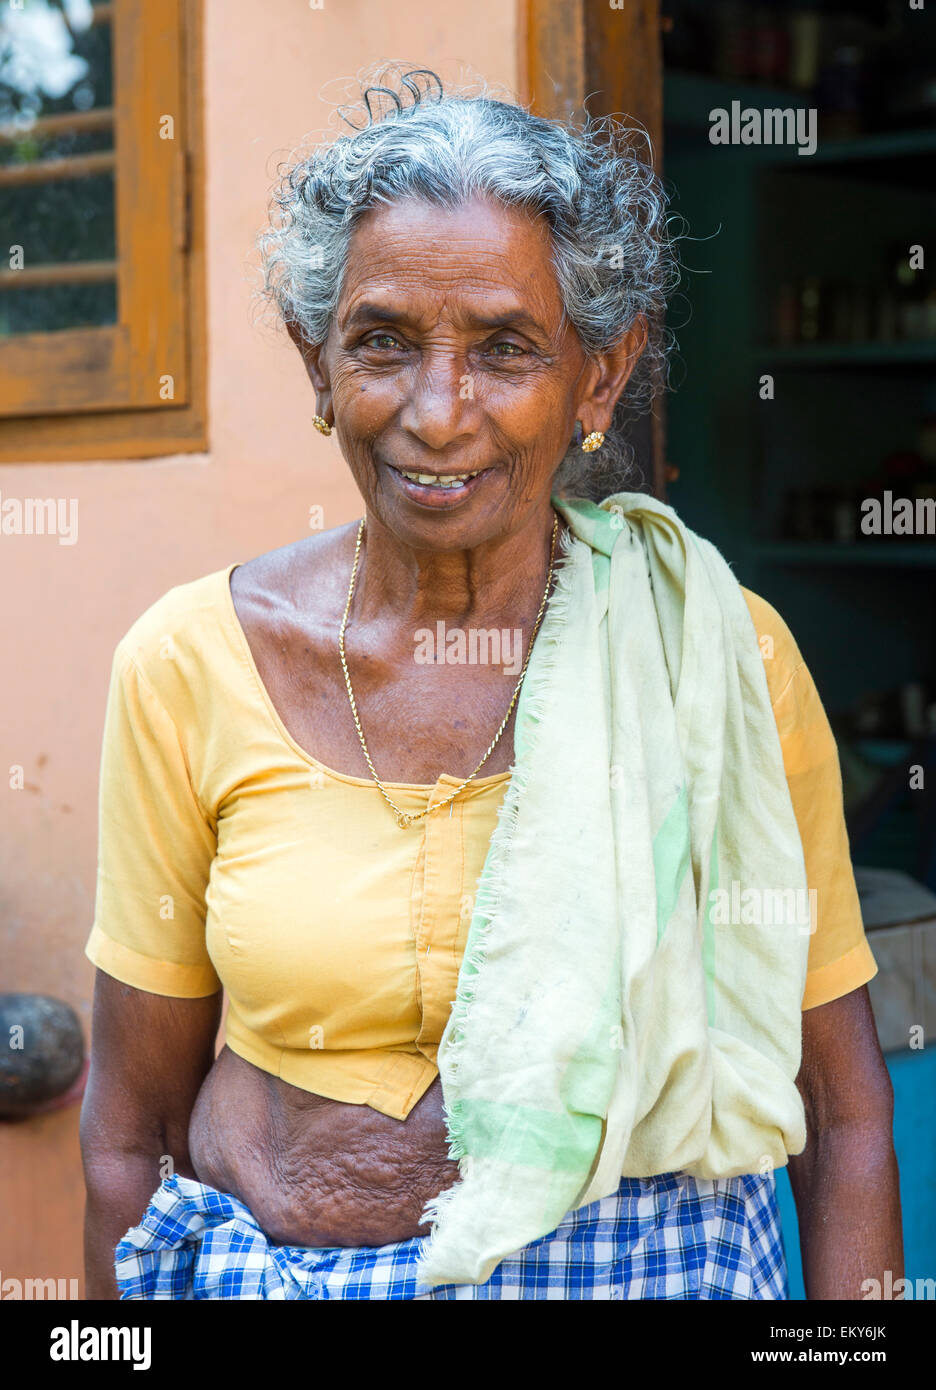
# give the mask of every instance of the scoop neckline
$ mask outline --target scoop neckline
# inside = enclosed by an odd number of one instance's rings
[[[224,613],[253,681],[278,734],[292,751],[313,767],[330,777],[345,783],[379,790],[373,779],[340,772],[328,766],[300,745],[287,728],[268,691],[258,669],[246,634],[237,612],[230,586],[231,574],[245,562],[232,562],[221,574],[224,592]],[[457,785],[465,779],[442,773],[436,782],[430,784],[388,781],[384,780],[383,785],[388,788],[425,794],[434,791],[441,785]],[[510,778],[509,771],[471,780],[465,789],[493,786]]]

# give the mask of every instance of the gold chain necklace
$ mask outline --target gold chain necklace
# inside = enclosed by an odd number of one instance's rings
[[[520,691],[537,633],[545,608],[553,576],[555,549],[559,518],[557,513],[553,522],[549,570],[545,590],[533,628],[525,661],[506,714],[490,746],[473,772],[443,801],[416,814],[406,813],[393,802],[376,773],[368,751],[358,712],[345,657],[344,636],[353,595],[365,523],[363,516],[359,525],[347,600],[339,634],[339,651],[353,717],[363,751],[373,779],[387,803],[394,812],[398,826],[403,829],[427,816],[432,811],[444,808],[471,782],[492,752],[507,725]]]

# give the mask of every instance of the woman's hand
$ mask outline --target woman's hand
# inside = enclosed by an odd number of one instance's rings
[[[798,1214],[806,1296],[808,1300],[857,1300],[868,1296],[863,1282],[873,1279],[885,1286],[884,1272],[890,1269],[893,1280],[903,1276],[903,1250],[897,1164],[892,1137],[893,1091],[879,1043],[866,985],[844,996],[803,1013],[803,1054],[797,1083],[806,1109],[807,1143],[803,1153],[790,1159],[789,1172]]]
[[[202,1082],[213,1064],[215,1040],[221,1017],[222,994],[190,999],[157,996],[128,986],[98,970],[96,975],[90,1071],[81,1115],[80,1136],[87,1195],[85,1221],[85,1299],[117,1299],[113,1249],[130,1228],[138,1223],[151,1197],[168,1171],[194,1177],[188,1153],[189,1117]]]

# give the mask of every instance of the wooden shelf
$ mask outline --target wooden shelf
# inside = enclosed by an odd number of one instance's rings
[[[709,114],[713,107],[730,108],[731,101],[738,100],[745,106],[765,107],[770,106],[799,106],[808,104],[809,93],[739,80],[723,79],[712,75],[669,68],[663,71],[663,113],[665,125],[708,131],[710,125]]]
[[[830,566],[910,568],[936,568],[936,539],[932,544],[907,538],[905,542],[877,541],[843,543],[825,542],[775,542],[758,544],[753,547],[753,554],[756,558],[773,564],[808,567],[817,566]]]
[[[797,367],[823,366],[838,367],[931,365],[936,359],[936,339],[904,339],[891,341],[842,343],[797,344],[790,346],[761,345],[756,352],[762,360],[778,365]]]
[[[910,129],[881,132],[844,139],[823,139],[821,134],[816,152],[808,158],[787,155],[778,167],[784,170],[840,175],[872,182],[919,187],[926,191],[933,190],[932,163],[936,150],[936,130],[930,126]]]
[[[842,138],[822,135],[822,111],[820,111],[818,146],[811,156],[803,156],[787,145],[754,145],[742,147],[748,158],[781,172],[809,172],[863,179],[868,181],[932,189],[932,157],[936,152],[936,127],[921,127],[883,131]],[[730,109],[732,100],[756,109],[809,107],[814,103],[811,91],[719,78],[712,75],[669,68],[664,70],[664,125],[677,136],[706,137],[710,126],[710,112],[717,107]]]

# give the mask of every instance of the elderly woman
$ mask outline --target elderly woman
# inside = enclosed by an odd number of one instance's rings
[[[554,124],[497,99],[444,94],[430,74],[406,73],[382,107],[366,92],[367,123],[317,149],[286,174],[263,246],[268,283],[317,396],[314,427],[336,439],[364,501],[363,518],[170,590],[117,645],[104,737],[97,911],[86,953],[97,966],[92,1071],[82,1118],[89,1297],[305,1299],[515,1298],[778,1299],[788,1297],[773,1170],[790,1160],[809,1298],[860,1298],[862,1281],[902,1265],[890,1089],[864,987],[874,973],[850,868],[835,744],[809,673],[785,624],[669,506],[621,487],[628,415],[647,404],[664,377],[660,314],[675,273],[660,184],[623,128]],[[224,1048],[215,1056],[223,990],[229,999]]]

